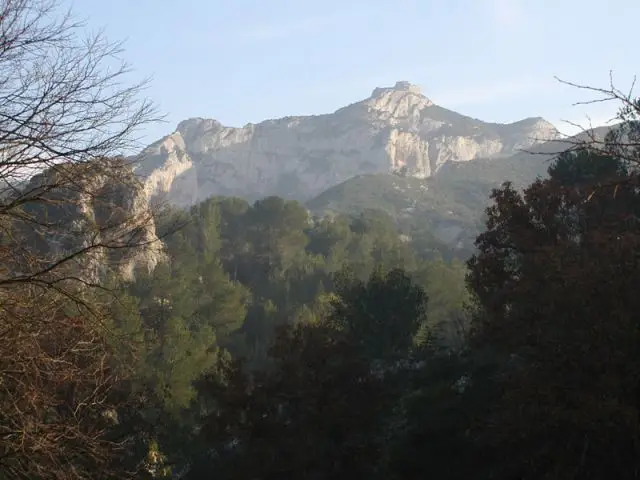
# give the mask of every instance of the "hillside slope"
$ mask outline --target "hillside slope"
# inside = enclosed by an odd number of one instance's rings
[[[327,190],[306,203],[307,207],[317,215],[336,213],[358,213],[368,209],[382,210],[397,219],[401,229],[411,235],[430,235],[446,245],[461,249],[470,249],[474,238],[483,227],[484,211],[489,204],[491,190],[506,181],[512,182],[516,188],[524,188],[540,177],[545,177],[549,166],[557,154],[580,141],[584,134],[567,139],[550,141],[525,151],[497,158],[483,158],[468,162],[449,162],[442,166],[437,175],[423,179],[395,174],[361,175],[348,180]],[[597,138],[603,138],[608,129],[600,128],[593,131]]]

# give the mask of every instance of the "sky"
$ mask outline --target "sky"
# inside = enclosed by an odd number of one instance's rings
[[[485,121],[508,122],[541,115],[569,135],[577,130],[564,121],[585,125],[603,125],[615,115],[618,105],[609,103],[574,106],[575,102],[597,99],[595,94],[562,84],[554,78],[595,87],[608,87],[611,71],[616,88],[628,90],[640,68],[637,53],[637,20],[640,16],[640,0],[469,0],[74,0],[65,0],[79,18],[85,19],[90,30],[103,29],[109,40],[125,42],[122,57],[133,66],[137,78],[152,77],[146,94],[156,103],[166,122],[148,127],[143,134],[148,143],[172,132],[179,121],[194,117],[214,118],[231,127],[284,116],[328,113],[369,96],[374,87],[389,86],[402,79],[421,86],[424,94],[439,105]]]

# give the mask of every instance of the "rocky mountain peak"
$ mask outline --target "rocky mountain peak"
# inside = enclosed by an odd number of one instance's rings
[[[176,131],[180,133],[185,139],[197,137],[207,133],[214,132],[224,128],[220,122],[214,119],[208,119],[197,117],[181,121],[178,125]]]
[[[402,170],[407,176],[422,178],[437,175],[441,166],[448,162],[463,162],[502,157],[555,136],[554,126],[539,118],[526,119],[512,124],[490,123],[468,117],[438,106],[421,93],[420,87],[406,81],[398,81],[393,86],[376,88],[369,97],[328,114],[267,120],[240,128],[226,127],[214,119],[192,118],[179,123],[176,132],[153,144],[143,152],[140,171],[146,174],[145,190],[150,197],[162,196],[175,205],[188,206],[214,195],[232,195],[255,199],[270,195],[306,200],[333,186],[357,175],[387,173]]]
[[[404,118],[419,115],[420,111],[425,108],[434,105],[432,101],[423,95],[419,86],[406,81],[398,81],[393,87],[378,87],[374,89],[371,95],[364,103],[369,108],[380,113],[387,118],[393,117],[398,118]]]
[[[510,136],[521,137],[519,145],[514,144],[514,148],[527,148],[535,144],[556,139],[560,134],[556,127],[542,117],[531,117],[506,125],[511,131]]]
[[[408,81],[397,81],[393,87],[378,87],[373,90],[371,97],[378,97],[390,92],[407,92],[411,93],[415,95],[422,95],[422,91],[420,85],[413,84]]]

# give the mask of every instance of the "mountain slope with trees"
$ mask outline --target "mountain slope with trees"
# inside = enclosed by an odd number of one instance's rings
[[[430,224],[407,233],[396,217],[395,178],[367,176],[381,192],[380,209],[334,211],[332,215],[315,215],[297,201],[270,195],[252,202],[218,195],[184,209],[133,209],[144,187],[123,159],[137,128],[154,118],[153,107],[140,97],[141,84],[126,87],[119,83],[127,68],[112,70],[116,48],[98,37],[84,44],[78,25],[58,12],[56,1],[0,1],[0,178],[4,190],[0,196],[0,476],[3,480],[156,479],[355,479],[398,479],[436,477],[452,479],[635,479],[640,475],[638,321],[640,179],[640,100],[615,89],[592,89],[598,96],[620,102],[620,126],[602,137],[589,136],[554,157],[545,177],[494,187],[471,257],[465,263],[435,238]],[[131,276],[121,264],[151,246],[163,254]],[[459,177],[461,195],[472,195],[463,185],[480,171]]]

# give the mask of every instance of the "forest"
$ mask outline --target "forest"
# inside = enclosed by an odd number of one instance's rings
[[[132,131],[158,119],[153,105],[140,96],[145,84],[121,84],[129,69],[112,65],[119,48],[97,36],[83,43],[75,34],[78,25],[66,17],[51,21],[56,4],[47,0],[0,1],[0,420],[0,480],[73,479],[421,479],[631,479],[640,477],[640,360],[639,353],[640,269],[640,100],[615,88],[590,91],[620,105],[618,122],[603,140],[587,135],[558,154],[545,175],[521,190],[508,182],[494,189],[471,257],[460,258],[427,239],[400,234],[395,218],[374,209],[355,214],[314,216],[299,202],[271,196],[251,203],[240,198],[213,197],[190,208],[142,208],[134,195],[143,190],[121,152],[132,146]]]
[[[192,446],[200,441],[191,434],[216,412],[231,422],[237,412],[222,410],[218,402],[228,402],[210,391],[222,389],[224,396],[231,394],[224,385],[237,375],[246,375],[254,381],[268,373],[268,383],[280,375],[280,363],[296,361],[301,368],[307,363],[301,358],[280,358],[273,349],[301,348],[305,344],[316,352],[303,350],[294,355],[317,355],[319,361],[331,363],[331,351],[325,343],[339,341],[332,335],[352,329],[344,348],[352,342],[360,343],[357,364],[342,371],[346,384],[323,387],[324,395],[339,395],[357,373],[349,368],[365,368],[368,362],[411,361],[423,349],[436,346],[443,351],[459,352],[463,347],[466,324],[464,306],[467,296],[464,283],[465,267],[462,261],[422,255],[397,234],[394,221],[384,213],[370,212],[354,217],[312,218],[298,202],[272,197],[250,204],[238,198],[212,198],[187,211],[164,212],[163,223],[170,232],[165,238],[170,261],[155,268],[150,275],[139,274],[134,281],[121,286],[117,311],[112,314],[119,330],[138,336],[140,343],[136,358],[125,362],[129,367],[138,361],[132,379],[132,391],[147,398],[146,408],[153,407],[153,418],[140,413],[140,419],[171,463],[189,460]],[[279,408],[279,392],[265,408]],[[320,371],[307,373],[318,379],[333,373]],[[234,440],[225,434],[215,443]],[[348,323],[358,317],[360,326]],[[232,404],[227,409],[241,408]],[[323,330],[323,337],[314,339]]]
[[[635,254],[640,203],[636,175],[623,160],[583,147],[562,154],[549,169],[549,179],[539,180],[520,193],[507,184],[493,193],[485,230],[476,240],[477,253],[465,262],[419,251],[397,235],[392,219],[374,211],[354,217],[311,218],[298,203],[270,197],[250,205],[239,199],[213,198],[189,210],[169,215],[186,225],[167,237],[171,262],[123,287],[121,297],[133,306],[114,315],[118,328],[139,337],[137,355],[123,362],[133,368],[128,394],[144,404],[124,413],[120,428],[137,426],[133,435],[142,448],[154,448],[156,463],[146,465],[155,475],[185,470],[184,478],[420,478],[429,474],[442,478],[598,478],[635,478],[637,470],[637,414],[636,319],[638,272]]]

